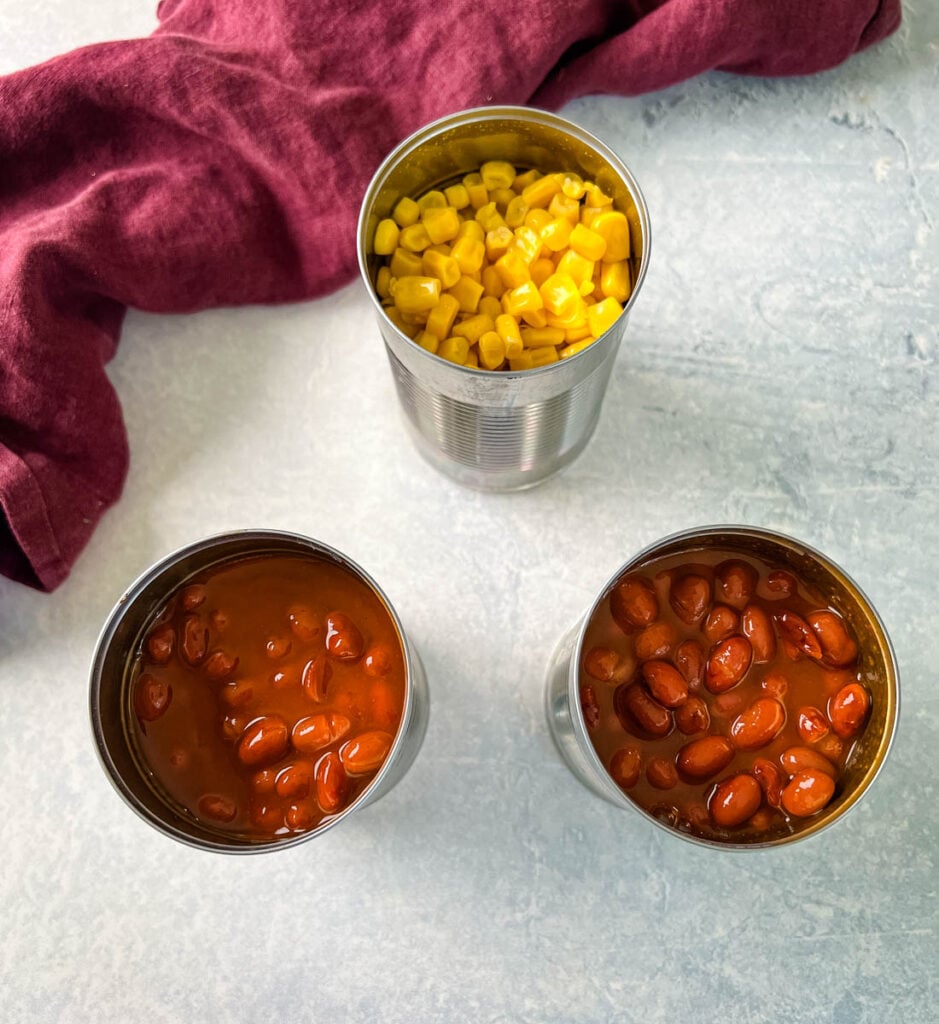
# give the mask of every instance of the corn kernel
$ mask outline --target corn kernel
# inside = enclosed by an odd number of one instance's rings
[[[583,325],[575,328],[570,328],[565,331],[565,340],[569,343],[574,343],[588,338],[594,340],[586,323],[586,316],[585,316]]]
[[[517,198],[517,193],[510,188],[498,188],[490,191],[490,200],[496,203],[497,208],[501,214],[505,214],[509,205],[513,199]]]
[[[469,344],[465,338],[459,337],[449,337],[441,342],[436,354],[442,358],[460,365],[464,364],[469,353]]]
[[[398,278],[409,276],[420,276],[423,272],[422,259],[420,255],[399,247],[394,253],[390,262],[389,267],[392,278]]]
[[[528,350],[530,354],[532,368],[535,368],[548,365],[559,361],[558,353],[555,347],[549,345]]]
[[[613,298],[606,298],[588,308],[588,323],[592,334],[597,338],[612,326],[622,312],[622,306]]]
[[[557,263],[557,273],[570,275],[579,288],[584,282],[592,284],[592,278],[594,267],[593,261],[587,259],[572,250],[567,250]]]
[[[541,287],[545,280],[553,274],[555,270],[553,262],[547,258],[539,258],[530,266],[530,275],[535,284]]]
[[[456,239],[451,251],[451,255],[462,273],[472,273],[481,270],[486,254],[485,245],[481,241],[468,237]]]
[[[464,176],[463,180],[463,184],[467,191],[470,203],[474,210],[478,210],[489,202],[488,191],[483,183],[481,175],[476,172]]]
[[[470,201],[468,191],[465,185],[461,184],[457,184],[443,189],[447,204],[460,211],[470,205]]]
[[[504,225],[487,232],[486,237],[485,252],[489,260],[494,262],[505,254],[514,237],[513,232],[506,226]]]
[[[520,314],[527,310],[531,311],[542,309],[543,301],[536,285],[529,280],[505,293],[502,298],[503,311],[510,314]]]
[[[390,284],[392,279],[392,275],[389,266],[385,265],[379,268],[376,278],[376,292],[382,299],[386,299],[391,295]]]
[[[386,315],[399,330],[408,337],[412,339],[420,332],[420,327],[404,319],[400,311],[394,306],[390,306],[385,309]]]
[[[517,356],[509,358],[510,369],[513,371],[521,371],[533,369],[533,363],[530,351],[524,351]]]
[[[469,238],[480,242],[484,242],[485,232],[481,225],[473,219],[469,220],[464,220],[461,224],[456,239],[458,241],[464,238]]]
[[[558,317],[566,318],[574,314],[581,302],[578,286],[574,279],[568,274],[561,272],[557,272],[548,277],[540,287],[540,291],[546,311]]]
[[[478,313],[489,316],[494,320],[503,313],[500,298],[485,294],[480,300],[478,306]]]
[[[400,246],[413,252],[420,252],[433,243],[424,224],[418,223],[402,229],[399,238]]]
[[[523,344],[518,323],[514,316],[507,314],[503,314],[495,318],[496,331],[502,340],[505,347],[507,357],[512,358],[520,354],[523,349]]]
[[[484,291],[482,284],[474,281],[468,276],[464,274],[456,284],[449,289],[448,293],[458,300],[461,312],[475,313]]]
[[[586,190],[585,184],[578,174],[574,173],[562,175],[561,191],[566,197],[578,200],[582,198]]]
[[[586,328],[587,322],[587,308],[586,301],[578,294],[576,304],[566,316],[560,316],[546,312],[547,326],[563,328],[565,331],[577,328]]]
[[[480,168],[480,175],[483,183],[490,192],[495,189],[511,187],[516,177],[516,172],[513,165],[505,161],[494,160],[485,162]]]
[[[547,326],[547,316],[544,308],[532,310],[523,310],[521,313],[521,320],[530,327],[541,328]]]
[[[553,218],[540,230],[540,237],[543,245],[552,252],[559,252],[568,246],[570,236],[574,226],[565,218]]]
[[[606,194],[603,191],[598,185],[592,182],[586,182],[585,187],[586,205],[599,207],[613,204],[613,197]]]
[[[443,207],[430,207],[422,210],[422,222],[431,240],[435,244],[446,242],[455,238],[459,230],[460,224],[460,219],[456,210],[448,206]]]
[[[480,224],[486,232],[493,230],[498,227],[502,227],[507,226],[501,215],[498,211],[494,202],[490,202],[476,211],[475,218]]]
[[[581,340],[578,340],[562,348],[560,352],[560,358],[563,360],[577,354],[582,351],[596,340],[592,335]]]
[[[629,258],[631,253],[629,224],[625,215],[618,211],[611,211],[598,214],[594,219],[592,225],[592,230],[603,237],[606,242],[606,250],[603,258],[610,262],[625,260]]]
[[[435,252],[447,256],[451,254],[451,247],[445,243],[435,243],[428,247],[424,252]]]
[[[485,332],[479,339],[478,346],[480,365],[489,370],[496,370],[506,359],[506,347],[504,341],[496,331]]]
[[[484,289],[484,294],[499,299],[505,291],[506,287],[500,275],[493,264],[485,267],[482,272],[481,279]]]
[[[508,205],[504,214],[504,218],[509,228],[514,229],[521,227],[525,222],[525,218],[529,210],[528,205],[523,196],[515,196]]]
[[[469,352],[463,365],[467,367],[477,369],[479,366],[479,361],[478,356],[475,350],[471,349]]]
[[[604,297],[613,298],[621,303],[625,303],[631,294],[631,278],[629,264],[624,261],[601,264],[600,289]]]
[[[495,324],[493,318],[484,314],[478,314],[464,320],[453,327],[451,332],[452,336],[465,337],[470,344],[475,344],[484,333],[495,330]]]
[[[540,255],[542,244],[539,236],[532,228],[521,226],[515,230],[512,248],[518,252],[527,264],[531,264]]]
[[[441,295],[439,301],[428,314],[426,324],[426,330],[436,336],[438,340],[442,340],[449,336],[460,307],[458,299],[453,295],[446,293]]]
[[[520,193],[532,183],[542,177],[542,173],[534,167],[527,171],[517,174],[512,185],[516,192]]]
[[[435,355],[439,348],[440,340],[436,335],[426,330],[424,330],[417,335],[414,339],[419,346]]]
[[[547,208],[553,197],[560,191],[560,185],[553,175],[548,175],[536,180],[522,190],[522,196],[530,207]]]
[[[524,348],[537,348],[545,346],[555,346],[561,344],[565,341],[565,333],[563,329],[550,327],[536,328],[527,326],[520,329]]]
[[[540,235],[546,225],[550,223],[553,219],[546,209],[538,208],[532,208],[527,212],[524,222],[526,226],[530,227]]]
[[[583,206],[580,212],[580,223],[592,230],[596,219],[602,214],[611,210],[611,208],[603,207],[595,207]]]
[[[396,308],[404,315],[412,315],[430,312],[440,299],[441,283],[437,278],[420,276],[403,276],[397,279],[392,290],[392,294]]]
[[[580,205],[577,200],[571,199],[559,192],[552,197],[547,211],[555,218],[562,217],[570,221],[571,225],[575,225],[579,222],[580,212]]]
[[[510,250],[498,259],[494,265],[506,288],[515,289],[531,281],[527,262],[516,250]]]
[[[461,277],[461,268],[455,259],[450,256],[444,255],[438,252],[428,250],[423,253],[423,272],[428,276],[439,278],[444,289],[452,287]]]
[[[418,205],[421,211],[422,215],[426,210],[434,208],[444,208],[448,205],[446,197],[442,191],[438,190],[430,190],[418,199]]]
[[[401,198],[395,206],[392,212],[392,216],[396,223],[402,228],[415,224],[419,220],[420,214],[420,208],[416,202],[407,196]]]
[[[373,244],[374,254],[384,256],[390,255],[397,249],[399,234],[399,227],[393,219],[387,218],[380,221],[377,225]]]
[[[607,244],[604,237],[578,223],[571,232],[569,242],[570,249],[591,261],[600,261],[606,252]]]

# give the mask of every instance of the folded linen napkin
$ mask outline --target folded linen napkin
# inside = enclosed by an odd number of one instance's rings
[[[900,21],[900,0],[628,0],[518,0],[511,4],[482,0],[447,10],[423,0],[291,0],[162,0],[159,29],[149,38],[87,47],[0,80],[0,572],[45,590],[61,584],[104,510],[120,496],[129,456],[119,403],[103,369],[116,348],[125,307],[178,313],[220,305],[295,301],[325,294],[350,280],[356,272],[354,229],[360,198],[382,155],[420,125],[461,108],[508,103],[557,108],[574,97],[594,93],[639,94],[715,68],[756,75],[801,74],[828,68],[893,31]]]

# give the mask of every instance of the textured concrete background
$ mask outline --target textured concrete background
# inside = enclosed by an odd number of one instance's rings
[[[939,9],[920,0],[897,37],[826,75],[780,82],[712,75],[646,98],[580,100],[564,112],[610,142],[635,172],[651,205],[655,251],[592,445],[570,469],[532,493],[480,496],[441,479],[408,445],[368,304],[358,283],[316,304],[167,318],[131,313],[111,375],[124,403],[134,460],[124,499],[105,519],[69,582],[49,597],[0,581],[0,907],[0,1019],[6,1022],[456,1021],[933,1024],[939,1019],[936,619],[939,570],[939,314],[939,126]],[[800,847],[738,856],[695,849],[587,794],[556,758],[542,716],[543,673],[552,647],[617,565],[646,543],[675,529],[724,520],[781,528],[824,550],[847,568],[878,606],[896,645],[904,697],[898,739],[886,768],[864,801],[834,828]],[[347,551],[383,584],[422,652],[434,701],[425,747],[407,778],[377,805],[316,842],[268,857],[231,859],[190,851],[151,831],[118,800],[95,761],[87,722],[85,678],[97,631],[122,588],[149,563],[187,541],[225,528],[259,525],[303,531]],[[146,33],[153,25],[151,5],[0,0],[0,71],[11,71],[85,42]]]

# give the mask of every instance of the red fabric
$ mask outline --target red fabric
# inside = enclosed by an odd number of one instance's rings
[[[175,313],[226,304],[290,302],[324,295],[356,275],[354,231],[360,197],[383,154],[420,125],[455,110],[482,104],[527,103],[555,109],[576,96],[593,93],[639,94],[714,68],[759,75],[802,74],[830,67],[893,31],[900,22],[900,0],[636,0],[620,4],[609,0],[474,0],[459,11],[422,0],[224,0],[162,0],[159,29],[149,38],[88,47],[0,80],[0,506],[0,572],[47,590],[63,581],[103,511],[119,497],[129,458],[120,409],[103,367],[115,350],[125,306]]]

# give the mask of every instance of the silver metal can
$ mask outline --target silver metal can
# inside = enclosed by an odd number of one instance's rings
[[[631,310],[646,275],[651,245],[648,209],[633,175],[608,146],[570,121],[537,109],[507,106],[472,109],[449,116],[424,127],[400,144],[385,160],[372,179],[363,201],[358,228],[358,254],[361,273],[375,307],[405,421],[420,452],[438,469],[464,485],[484,490],[507,491],[534,486],[562,468],[581,452],[594,431],[612,368]],[[599,184],[629,220],[635,261],[633,287],[623,313],[609,330],[579,354],[536,370],[493,372],[455,365],[427,352],[398,329],[383,310],[374,287],[380,259],[372,252],[375,228],[402,196],[416,197],[430,189],[448,184],[495,158],[544,171],[572,171]]]
[[[335,826],[391,790],[406,773],[417,754],[425,734],[429,711],[429,695],[423,666],[392,605],[374,580],[347,556],[320,542],[300,535],[270,530],[243,530],[207,538],[172,553],[145,572],[118,601],[104,625],[92,661],[90,683],[90,717],[96,749],[102,765],[115,789],[134,811],[157,830],[187,845],[217,852],[247,854],[283,849],[305,842]],[[195,574],[211,567],[256,555],[300,555],[338,565],[363,582],[383,604],[397,632],[405,662],[405,697],[400,724],[388,755],[372,781],[350,805],[311,830],[283,838],[234,835],[210,828],[163,797],[136,749],[129,719],[131,705],[128,693],[132,665],[144,634],[170,595]]]
[[[549,663],[545,695],[548,726],[561,757],[581,783],[597,795],[621,808],[630,808],[673,835],[713,849],[751,849],[782,846],[817,833],[844,815],[865,793],[881,769],[893,741],[899,713],[898,673],[892,646],[880,617],[856,583],[836,564],[816,550],[788,536],[757,527],[728,525],[704,527],[680,532],[657,541],[630,559],[609,578],[584,616],[560,641]],[[656,559],[675,554],[689,555],[711,548],[749,556],[796,573],[829,598],[831,605],[843,616],[859,640],[861,678],[873,697],[872,715],[841,777],[841,792],[824,810],[799,822],[792,832],[744,842],[729,842],[697,836],[666,823],[639,806],[612,779],[589,738],[580,699],[580,672],[585,634],[595,611],[621,578]]]

